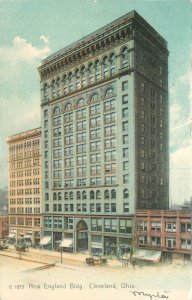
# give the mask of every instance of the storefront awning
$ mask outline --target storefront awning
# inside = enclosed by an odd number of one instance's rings
[[[71,239],[64,238],[60,245],[60,247],[64,247],[68,248],[68,247],[72,246],[73,242],[73,240]]]
[[[15,234],[11,233],[8,235],[8,238],[14,238],[15,236]]]
[[[133,253],[132,258],[134,258],[144,260],[155,262],[158,262],[160,260],[161,256],[161,251],[150,250],[140,249],[136,249]]]
[[[45,236],[41,239],[40,244],[41,245],[46,245],[50,243],[51,241],[51,237],[49,236]]]
[[[24,235],[24,238],[27,239],[32,239],[32,236],[30,235]]]

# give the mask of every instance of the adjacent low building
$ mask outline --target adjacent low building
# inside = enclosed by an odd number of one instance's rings
[[[9,210],[9,234],[10,242],[14,242],[20,239],[24,239],[27,244],[35,246],[39,244],[41,234],[42,222],[42,208],[41,201],[42,197],[41,188],[41,128],[37,128],[11,136],[7,140],[9,147],[9,194],[8,198]]]
[[[180,210],[137,210],[135,220],[135,237],[134,244],[135,248],[139,248],[146,249],[161,251],[166,256],[174,256],[186,258],[191,257],[192,249],[192,213],[190,210],[186,211]]]
[[[5,210],[0,210],[0,239],[2,239],[6,238],[9,232],[8,221],[8,212]]]

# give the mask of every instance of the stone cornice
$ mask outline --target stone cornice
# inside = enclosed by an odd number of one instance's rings
[[[132,23],[132,19],[134,15],[134,12],[130,12],[130,13],[120,18],[101,28],[90,34],[84,38],[66,47],[47,58],[42,61],[42,65],[39,67],[39,71],[50,63],[53,64],[65,58],[70,55],[70,56],[74,54],[76,52],[81,51],[86,48],[89,47],[94,46],[98,43],[101,43],[108,38],[109,42],[112,37],[116,40],[117,38],[118,40],[120,36],[118,35],[122,30],[126,30],[128,33],[127,28],[131,29],[130,34],[132,30],[130,26]],[[117,34],[115,38],[114,34]],[[105,42],[108,44],[108,41]]]
[[[14,135],[7,138],[6,142],[9,144],[14,143],[18,141],[19,141],[23,140],[22,141],[35,138],[41,136],[41,128],[38,128],[33,131],[25,132]]]
[[[91,50],[88,46],[83,48],[85,49],[80,52],[76,52],[76,56],[75,54],[67,54],[66,52],[65,58],[60,58],[60,56],[57,60],[57,63],[52,61],[51,61],[45,65],[43,65],[39,68],[41,79],[42,80],[48,79],[63,72],[66,72],[72,68],[83,64],[87,62],[88,61],[93,60],[98,58],[98,56],[107,55],[110,51],[112,52],[116,47],[120,46],[133,39],[133,36],[131,31],[130,34],[125,34],[125,36],[120,36],[118,40],[109,41],[108,43],[106,42],[100,44],[98,49],[96,45],[95,44],[95,48]]]

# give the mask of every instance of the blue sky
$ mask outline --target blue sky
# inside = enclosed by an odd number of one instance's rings
[[[191,112],[192,92],[190,88],[191,78],[190,68],[192,32],[191,19],[192,2],[188,0],[163,0],[159,1],[141,0],[27,0],[0,0],[0,188],[7,185],[7,152],[6,137],[15,133],[40,126],[40,101],[39,78],[37,67],[40,63],[41,59],[77,40],[132,10],[136,10],[141,15],[167,40],[170,53],[169,60],[169,90],[170,112],[170,200],[175,203],[181,203],[192,195],[191,186],[192,179],[190,134],[189,123]]]

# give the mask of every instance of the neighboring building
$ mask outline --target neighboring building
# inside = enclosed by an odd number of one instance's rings
[[[114,255],[123,248],[129,248],[132,242],[133,226],[133,218],[136,208],[168,209],[169,205],[168,192],[169,188],[168,179],[168,59],[167,43],[143,18],[133,11],[104,27],[43,60],[39,70],[41,81],[41,95],[43,178],[43,209],[45,214],[43,228],[45,241],[52,241],[54,248],[57,241],[64,239],[63,243],[66,247],[73,243],[74,252],[86,249],[98,253]]]
[[[7,212],[8,204],[8,191],[4,189],[0,189],[0,211],[2,210],[6,210]]]
[[[9,233],[8,220],[8,212],[5,210],[0,210],[0,239],[6,238],[7,237]]]
[[[184,257],[191,257],[192,251],[192,213],[190,210],[186,211],[178,210],[179,211],[165,210],[137,210],[136,214],[135,223],[135,239],[134,244],[135,248],[140,248],[157,250],[161,250],[165,254],[172,254]]]
[[[23,239],[30,245],[38,245],[40,240],[42,224],[42,208],[41,201],[42,197],[41,186],[41,128],[37,128],[11,136],[7,140],[9,147],[9,233],[10,241],[14,241],[19,239]]]

